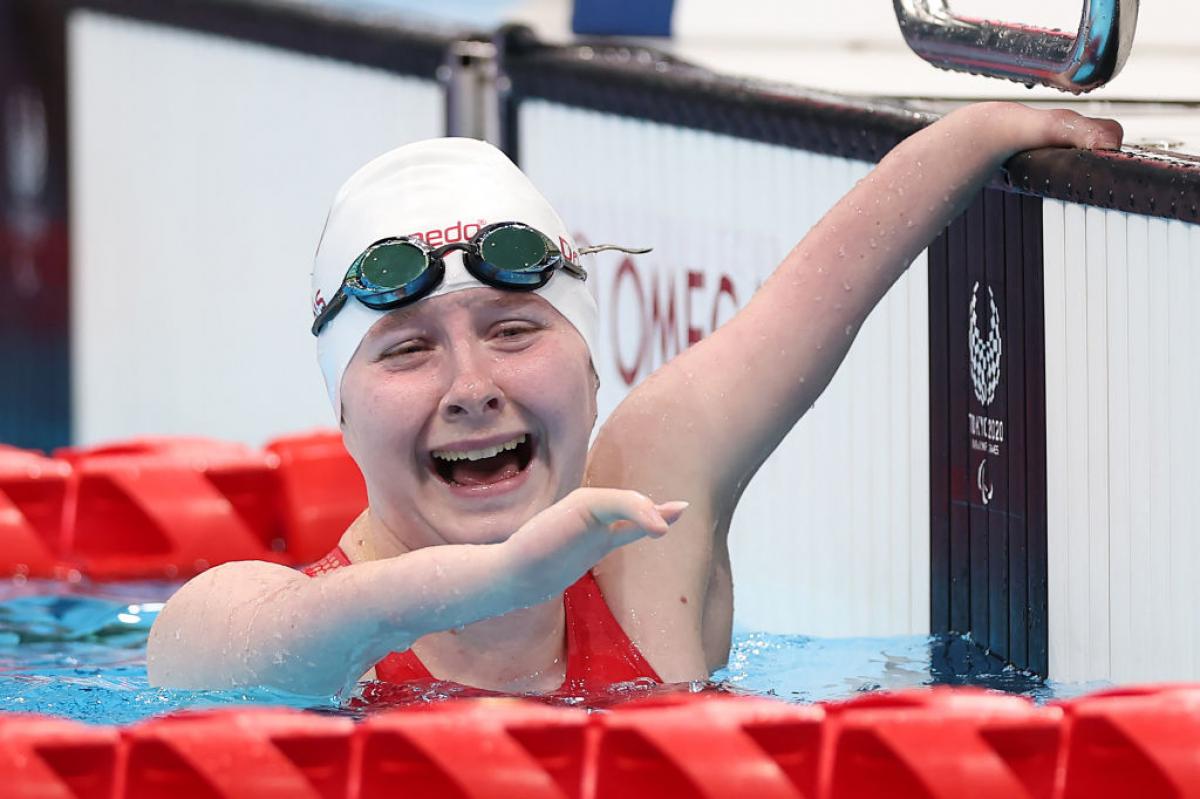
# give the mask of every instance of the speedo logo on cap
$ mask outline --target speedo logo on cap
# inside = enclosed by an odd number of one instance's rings
[[[424,231],[418,231],[407,234],[408,238],[420,240],[431,247],[437,247],[445,244],[454,243],[471,239],[486,224],[486,220],[481,219],[475,222],[464,223],[461,219],[445,229],[436,228]]]

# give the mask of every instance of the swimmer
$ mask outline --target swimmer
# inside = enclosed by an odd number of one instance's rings
[[[536,189],[500,152],[482,143],[454,138],[407,145],[376,159],[350,178],[335,199],[314,262],[318,357],[346,445],[365,477],[369,504],[328,557],[304,572],[265,562],[231,563],[208,570],[182,587],[166,604],[149,635],[147,666],[151,685],[202,690],[261,684],[310,696],[343,693],[363,681],[439,680],[510,693],[587,689],[641,677],[668,683],[703,679],[726,662],[730,646],[733,598],[726,533],[744,486],[829,383],[868,314],[902,272],[1012,154],[1040,147],[1117,148],[1123,135],[1118,123],[1008,103],[986,103],[958,109],[898,145],[807,234],[742,310],[707,338],[679,354],[634,389],[588,445],[596,417],[596,309],[584,282],[588,257]]]

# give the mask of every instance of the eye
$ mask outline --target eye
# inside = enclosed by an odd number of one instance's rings
[[[379,356],[380,360],[412,358],[430,350],[431,348],[428,342],[420,339],[409,339],[388,347],[383,350]]]
[[[529,321],[521,320],[506,320],[495,325],[492,329],[491,334],[493,338],[505,344],[525,342],[541,330],[541,326]]]

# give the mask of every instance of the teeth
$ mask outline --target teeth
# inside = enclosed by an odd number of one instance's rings
[[[511,450],[515,448],[526,440],[526,435],[522,435],[508,442],[495,446],[477,450],[467,451],[434,450],[431,454],[436,458],[449,461],[467,460],[474,461],[492,457],[504,451]]]

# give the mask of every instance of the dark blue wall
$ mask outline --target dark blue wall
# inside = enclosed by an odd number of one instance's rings
[[[0,0],[0,442],[25,447],[48,449],[70,442],[67,191],[64,26],[63,8],[59,3],[42,0]]]

